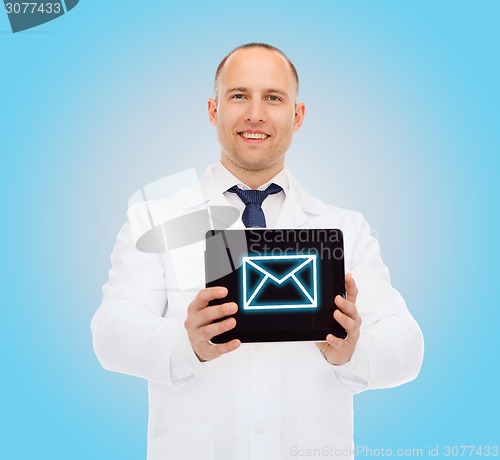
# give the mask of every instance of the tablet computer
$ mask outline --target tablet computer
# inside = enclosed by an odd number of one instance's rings
[[[346,338],[346,331],[333,317],[335,295],[345,296],[343,235],[340,229],[247,229],[243,230],[212,230],[206,233],[205,269],[206,287],[223,286],[228,289],[228,297],[211,302],[213,305],[225,302],[236,302],[239,310],[233,316],[236,320],[235,328],[213,338],[212,343],[224,343],[234,339],[251,342],[324,341],[329,333],[341,338]]]

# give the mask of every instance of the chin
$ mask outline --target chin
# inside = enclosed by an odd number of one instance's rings
[[[239,166],[243,168],[250,171],[255,171],[255,172],[259,171],[268,170],[274,167],[278,164],[278,161],[270,163],[268,162],[245,162]]]
[[[237,167],[250,171],[261,171],[275,167],[277,164],[283,161],[284,155],[272,158],[269,152],[244,151],[237,154],[225,154],[226,159]]]

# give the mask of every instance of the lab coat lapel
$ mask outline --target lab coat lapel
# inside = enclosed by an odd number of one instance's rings
[[[321,207],[308,193],[304,191],[300,185],[290,172],[288,170],[289,182],[289,188],[282,208],[275,225],[276,228],[296,228],[307,227],[308,222],[312,216],[321,214]]]
[[[232,207],[224,195],[215,187],[213,169],[213,164],[207,170],[200,180],[201,189],[205,200],[205,204],[210,214],[210,207],[223,206]],[[241,216],[228,229],[244,229],[245,227],[242,221],[241,222]]]

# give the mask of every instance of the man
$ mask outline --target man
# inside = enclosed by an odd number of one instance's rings
[[[169,198],[135,206],[129,210],[128,220],[118,236],[108,282],[104,287],[103,302],[92,322],[94,349],[104,368],[147,378],[150,398],[148,459],[281,459],[297,457],[305,449],[322,449],[333,458],[352,458],[352,394],[366,389],[396,386],[411,380],[418,374],[423,356],[423,339],[419,328],[398,292],[391,287],[388,271],[380,258],[378,243],[370,237],[368,225],[360,214],[326,205],[304,191],[285,167],[285,156],[295,132],[300,129],[305,115],[305,105],[297,102],[298,76],[294,66],[282,52],[268,45],[252,43],[235,49],[221,63],[216,73],[215,98],[208,101],[209,120],[216,127],[221,148],[220,164],[211,166],[201,180],[201,197],[191,189],[183,190]],[[242,345],[238,339],[222,344],[212,344],[209,339],[236,326],[234,318],[213,322],[235,312],[239,305],[223,302],[228,291],[220,287],[204,289],[203,243],[195,244],[162,254],[144,253],[136,248],[137,241],[147,230],[148,219],[164,222],[198,210],[217,205],[237,207],[243,216],[232,228],[258,225],[279,228],[341,228],[344,234],[347,299],[332,298],[338,308],[333,316],[349,333],[345,340],[329,334],[321,344],[303,342]],[[262,204],[244,203],[245,191],[258,189],[264,198]],[[209,301],[218,301],[218,306],[208,306]]]

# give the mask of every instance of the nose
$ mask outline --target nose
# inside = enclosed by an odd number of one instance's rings
[[[249,123],[261,123],[266,121],[266,115],[265,106],[263,102],[264,101],[252,99],[247,106],[247,110],[245,114],[245,120]]]

